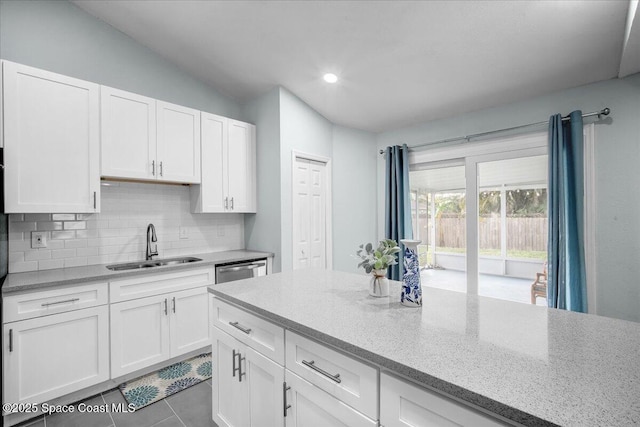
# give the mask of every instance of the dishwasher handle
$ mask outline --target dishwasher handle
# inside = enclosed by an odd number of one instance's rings
[[[225,272],[235,272],[240,271],[251,270],[264,266],[264,264],[245,264],[247,265],[243,265],[232,267],[230,267],[218,268],[218,272],[224,273]]]

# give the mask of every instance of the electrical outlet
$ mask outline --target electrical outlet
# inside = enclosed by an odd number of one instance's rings
[[[179,227],[179,239],[188,239],[189,237],[189,232],[188,227]]]
[[[47,239],[46,232],[40,231],[41,232],[35,231],[34,230],[31,234],[31,247],[35,249],[36,248],[46,248],[47,246]]]
[[[224,225],[218,225],[217,230],[217,236],[220,237],[225,236],[225,229]]]

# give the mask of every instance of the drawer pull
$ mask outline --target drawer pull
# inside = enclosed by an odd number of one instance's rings
[[[341,383],[340,375],[339,373],[334,375],[331,374],[316,366],[314,360],[310,361],[302,360],[302,364],[319,373],[338,383]]]
[[[242,372],[242,361],[246,361],[246,357],[242,357],[240,352],[239,354],[238,352],[238,370],[239,382],[242,382],[242,377],[245,376],[246,376],[246,372]]]
[[[252,331],[251,330],[250,328],[241,327],[243,326],[239,325],[239,322],[235,321],[237,322],[229,322],[230,325],[240,330],[246,334],[248,334]]]
[[[80,298],[73,298],[71,299],[54,302],[48,303],[42,303],[41,306],[43,307],[47,307],[53,305],[76,302],[80,300]]]
[[[236,352],[236,351],[234,348],[232,351],[232,376],[235,377],[236,371],[240,371],[240,367],[236,368],[236,356],[239,356],[240,358],[240,352]]]
[[[288,416],[287,415],[287,411],[291,408],[291,404],[287,404],[287,391],[291,389],[291,387],[289,386],[287,386],[286,382],[283,382],[283,393],[284,413],[284,417]]]
[[[9,352],[13,352],[13,331],[11,328],[9,331]]]

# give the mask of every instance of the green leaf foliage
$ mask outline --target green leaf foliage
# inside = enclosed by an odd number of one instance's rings
[[[387,269],[389,266],[397,264],[397,258],[396,254],[400,252],[400,248],[395,240],[387,239],[380,241],[377,248],[374,250],[373,245],[370,243],[359,245],[359,249],[356,253],[361,260],[357,268],[363,267],[367,273],[370,273],[374,270]]]

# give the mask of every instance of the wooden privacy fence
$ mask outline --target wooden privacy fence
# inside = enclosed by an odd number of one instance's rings
[[[548,219],[544,217],[507,217],[506,225],[507,248],[511,250],[536,251],[547,251],[547,245]],[[465,248],[465,218],[437,218],[436,223],[436,246],[442,247]],[[499,217],[480,217],[479,222],[479,247],[486,249],[500,249],[501,234],[501,221]],[[430,241],[423,233],[420,238],[425,242]]]

